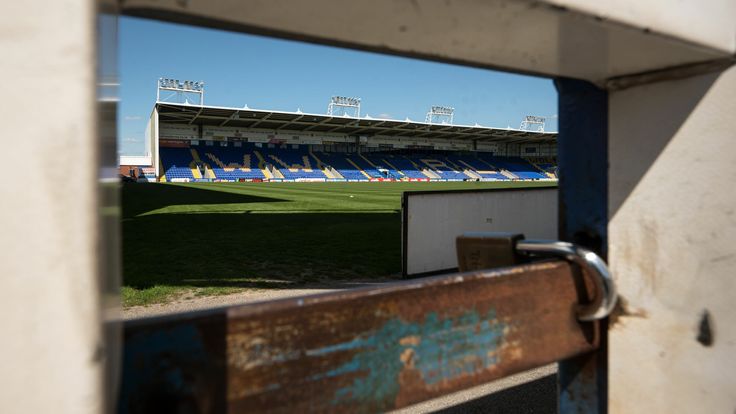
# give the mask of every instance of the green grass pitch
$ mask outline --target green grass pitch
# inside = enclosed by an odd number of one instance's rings
[[[125,184],[122,191],[123,281],[122,295],[124,307],[164,302],[180,295],[210,295],[232,293],[245,289],[261,289],[293,287],[339,280],[399,278],[401,269],[401,196],[404,191],[497,188],[552,185],[544,182],[408,182],[376,183],[200,183],[178,184]]]

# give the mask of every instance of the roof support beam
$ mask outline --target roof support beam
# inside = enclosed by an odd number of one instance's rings
[[[328,117],[330,118],[326,118],[316,124],[314,124],[311,126],[304,129],[303,131],[306,131],[311,130],[318,126],[322,125],[334,119],[333,117]]]
[[[289,126],[300,123],[298,121],[305,117],[305,115],[301,115],[295,119],[290,121],[286,121],[286,123],[277,127],[276,130],[281,130],[286,128]],[[261,122],[262,121],[258,121],[254,126]]]
[[[196,114],[188,123],[190,125],[197,119],[204,109],[204,107],[200,107],[199,111]]]
[[[388,122],[390,121],[383,121],[371,126],[372,127],[380,127],[387,123]]]
[[[344,128],[351,128],[359,127],[357,120],[356,122],[353,122],[337,126],[336,126],[333,128],[326,131],[324,132],[334,132]]]
[[[234,119],[238,119],[239,117],[240,111],[236,111],[232,114],[219,125],[221,127],[225,126],[227,123],[228,122]]]
[[[163,117],[174,118],[172,119],[188,122],[191,118],[191,114],[177,113],[167,113],[163,115],[165,116]]]
[[[263,122],[269,119],[273,113],[268,113],[262,118],[257,121],[253,124],[248,127],[250,128],[254,128],[261,124]]]

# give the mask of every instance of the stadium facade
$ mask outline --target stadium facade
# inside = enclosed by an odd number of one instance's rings
[[[424,122],[373,118],[359,115],[359,98],[333,97],[327,115],[212,106],[205,106],[200,97],[199,103],[161,101],[160,91],[146,128],[145,139],[146,155],[137,157],[120,157],[121,173],[145,181],[187,182],[192,181],[483,181],[506,180],[556,180],[556,133],[480,126],[455,125],[450,122],[436,122],[436,115],[452,115],[451,108],[434,106]],[[344,101],[346,106],[358,107],[354,113],[333,111],[333,104]]]

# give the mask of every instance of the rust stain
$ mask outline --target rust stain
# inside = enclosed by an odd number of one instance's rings
[[[551,261],[496,270],[435,277],[379,287],[240,306],[208,314],[217,329],[202,330],[201,341],[209,349],[222,349],[222,353],[204,353],[201,359],[202,366],[213,365],[206,382],[183,376],[177,389],[182,395],[170,397],[173,404],[180,398],[194,398],[199,405],[225,406],[229,412],[382,412],[473,386],[552,362],[591,351],[597,346],[586,333],[586,327],[575,319],[574,309],[579,299],[575,281],[578,277],[567,263]],[[141,358],[173,364],[170,368],[174,373],[187,367],[167,357],[168,347],[136,347]],[[125,395],[129,402],[149,398],[155,403],[164,389],[146,381]],[[219,380],[221,394],[210,394],[208,401],[199,401],[199,389]],[[166,330],[167,319],[163,318],[147,322],[146,331]],[[134,372],[139,368],[129,363],[124,371]],[[198,321],[206,316],[192,315],[190,321]],[[184,344],[169,344],[180,348],[185,349]]]
[[[609,316],[609,329],[611,329],[615,326],[624,324],[624,318],[641,318],[645,319],[648,318],[648,313],[643,309],[631,310],[626,299],[619,294],[617,303]]]

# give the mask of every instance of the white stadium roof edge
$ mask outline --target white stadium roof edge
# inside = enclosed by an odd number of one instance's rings
[[[368,137],[376,135],[398,137],[426,138],[430,139],[437,138],[455,140],[473,140],[481,142],[519,143],[555,143],[558,133],[529,131],[508,128],[494,128],[477,125],[434,124],[407,120],[403,121],[399,120],[365,117],[335,116],[297,112],[289,112],[227,107],[160,102],[155,104],[159,115],[159,122],[198,125],[238,127],[248,129],[258,129],[303,132],[313,132],[343,134]]]

